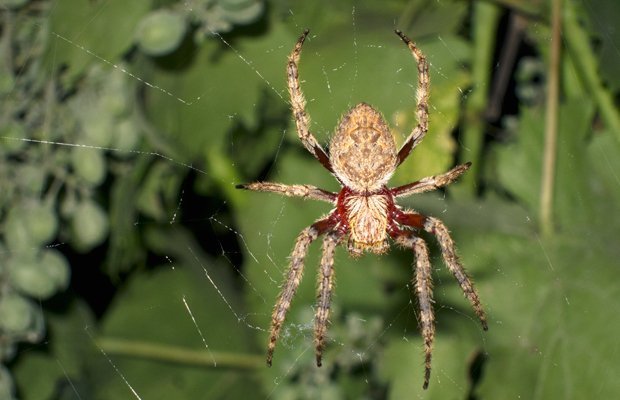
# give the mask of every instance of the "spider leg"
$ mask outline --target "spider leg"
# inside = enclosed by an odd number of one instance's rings
[[[317,366],[322,366],[322,355],[330,310],[331,296],[333,287],[334,273],[333,267],[334,261],[334,255],[336,247],[344,235],[340,231],[334,230],[326,235],[323,242],[323,252],[320,264],[320,268],[318,281],[317,310],[315,318],[315,338],[316,358]]]
[[[408,248],[413,249],[416,261],[414,286],[416,291],[420,310],[420,323],[424,342],[425,362],[425,371],[423,388],[427,389],[430,381],[432,348],[435,332],[434,313],[433,308],[431,266],[428,248],[424,240],[408,232],[404,231],[395,237],[396,242]]]
[[[271,367],[273,354],[282,325],[292,300],[301,280],[304,266],[304,260],[308,252],[309,246],[318,236],[333,228],[338,223],[331,215],[323,219],[317,221],[310,226],[304,229],[298,236],[293,250],[291,256],[291,260],[281,292],[273,309],[267,355],[267,365]]]
[[[300,86],[298,70],[298,65],[303,44],[309,32],[307,28],[299,38],[293,50],[288,58],[287,71],[287,78],[288,88],[292,110],[295,119],[298,135],[303,145],[328,171],[333,172],[329,158],[323,149],[309,130],[310,124],[310,120],[305,110],[306,101]]]
[[[442,221],[432,217],[427,217],[423,227],[426,231],[435,235],[440,245],[442,255],[448,268],[457,280],[462,290],[467,298],[470,302],[475,312],[479,319],[484,330],[488,330],[487,319],[484,311],[480,302],[479,296],[471,280],[468,276],[457,255],[454,243],[447,228]]]
[[[472,162],[467,162],[467,163],[459,165],[444,174],[434,176],[426,177],[415,182],[404,185],[391,189],[392,194],[396,197],[403,197],[415,194],[436,190],[448,185],[456,180],[470,168]]]
[[[398,166],[407,158],[410,153],[423,139],[428,129],[428,103],[430,83],[429,68],[428,63],[424,55],[408,37],[399,30],[394,31],[403,41],[411,51],[413,56],[417,63],[418,75],[418,84],[416,92],[417,99],[416,114],[418,123],[407,138],[401,147],[398,153]]]
[[[252,182],[254,183],[236,185],[236,189],[242,189],[255,191],[270,192],[281,194],[290,197],[299,197],[328,202],[329,203],[335,203],[337,198],[337,194],[309,185],[288,185],[279,183],[267,182]]]
[[[484,330],[488,330],[487,319],[479,298],[479,296],[472,282],[461,263],[456,253],[455,245],[446,226],[438,219],[413,212],[400,212],[395,217],[396,221],[404,225],[422,229],[436,236],[441,249],[442,256],[446,265],[458,282],[467,299],[469,300]]]

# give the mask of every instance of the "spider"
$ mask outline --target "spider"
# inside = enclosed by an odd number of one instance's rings
[[[336,247],[348,237],[347,246],[349,253],[356,258],[366,252],[381,254],[388,250],[390,238],[403,247],[412,249],[415,256],[415,276],[413,282],[420,309],[419,323],[424,343],[425,369],[423,388],[427,389],[430,379],[432,348],[435,332],[430,259],[427,245],[417,232],[422,229],[436,236],[446,265],[457,281],[481,322],[483,329],[488,330],[485,314],[476,291],[460,262],[452,239],[447,228],[442,221],[410,210],[403,210],[394,199],[441,188],[453,182],[470,168],[471,163],[462,164],[441,175],[427,177],[395,188],[388,188],[386,184],[396,169],[422,140],[428,129],[429,67],[426,58],[411,40],[399,30],[394,31],[408,47],[417,63],[418,77],[416,114],[418,123],[397,152],[395,141],[385,120],[376,109],[365,103],[358,104],[343,115],[331,140],[328,155],[310,131],[309,117],[305,110],[306,101],[300,87],[298,65],[303,44],[309,33],[307,28],[299,38],[288,59],[287,68],[287,84],[298,135],[305,148],[343,185],[339,193],[334,193],[309,185],[287,185],[279,183],[261,182],[237,185],[239,189],[277,193],[285,196],[305,198],[327,202],[334,206],[332,211],[303,230],[296,239],[283,285],[272,314],[267,354],[267,365],[271,366],[276,343],[286,315],[301,279],[306,255],[310,246],[320,235],[324,235],[318,282],[318,302],[316,310],[314,336],[317,366],[321,366],[334,279],[334,255]]]

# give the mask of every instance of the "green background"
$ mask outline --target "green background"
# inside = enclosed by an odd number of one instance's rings
[[[615,0],[593,2],[564,0],[561,9],[561,57],[558,69],[550,74],[552,1],[479,1],[293,2],[281,1],[64,1],[48,2],[1,2],[3,53],[12,61],[3,67],[0,193],[0,292],[2,359],[0,393],[25,399],[100,399],[325,398],[549,399],[614,398],[620,395],[618,347],[618,208],[620,202],[619,33],[614,29],[620,9]],[[312,185],[338,192],[338,183],[300,146],[290,114],[285,83],[286,58],[304,27],[312,29],[301,58],[300,73],[315,136],[326,146],[341,114],[361,100],[381,110],[400,144],[415,125],[416,64],[393,30],[398,27],[413,39],[431,62],[430,132],[389,182],[392,187],[446,171],[458,163],[473,161],[474,168],[448,189],[404,199],[399,204],[442,219],[452,232],[463,263],[476,284],[489,319],[489,332],[483,332],[460,288],[444,266],[433,237],[424,235],[431,247],[437,328],[430,388],[422,391],[423,357],[412,278],[413,254],[395,246],[387,255],[352,259],[341,246],[335,256],[336,281],[328,343],[321,369],[314,365],[313,320],[319,244],[312,246],[302,282],[288,314],[270,369],[264,363],[270,315],[297,234],[331,208],[327,204],[235,189],[235,184],[259,180]],[[557,143],[551,221],[539,218],[548,81],[559,79]],[[148,13],[164,9],[176,16],[143,36]],[[52,270],[40,255],[53,248],[67,266]],[[510,79],[503,93],[497,82],[503,73]],[[9,302],[12,295],[27,302],[21,309]],[[517,58],[501,58],[512,49]]]

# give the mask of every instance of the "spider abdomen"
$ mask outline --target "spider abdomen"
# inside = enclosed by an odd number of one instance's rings
[[[349,234],[348,251],[355,256],[361,255],[364,251],[368,251],[378,254],[386,252],[388,248],[388,242],[387,244],[389,220],[393,202],[389,194],[382,192],[374,194],[357,194],[351,191],[344,191],[345,195],[339,198],[343,205],[342,209],[347,222]]]
[[[347,186],[359,192],[375,192],[385,185],[395,170],[397,163],[397,157],[396,144],[387,124],[381,114],[371,106],[365,103],[360,103],[344,114],[330,143],[330,162],[337,177]]]

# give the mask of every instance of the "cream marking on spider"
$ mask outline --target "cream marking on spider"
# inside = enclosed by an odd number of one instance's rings
[[[362,195],[352,195],[345,202],[347,213],[347,218],[351,227],[350,246],[353,246],[353,250],[356,255],[361,255],[365,249],[369,249],[378,254],[384,253],[387,249],[387,221],[388,205],[385,196],[381,195],[368,196]]]

